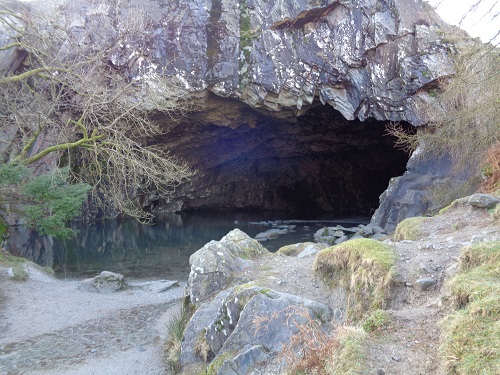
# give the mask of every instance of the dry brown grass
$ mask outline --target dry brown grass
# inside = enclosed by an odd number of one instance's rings
[[[480,189],[483,192],[488,193],[492,193],[500,189],[500,141],[498,141],[488,149],[483,165],[482,172],[484,181],[483,182]]]
[[[289,342],[284,345],[278,360],[286,364],[284,374],[293,375],[313,374],[318,375],[352,375],[361,373],[364,369],[364,342],[366,334],[361,329],[340,325],[325,325],[313,318],[308,309],[291,306],[283,311],[279,311],[271,316],[260,316],[255,318],[256,330],[265,329],[271,320],[276,319],[284,313],[287,324],[295,327],[297,333],[292,336]]]

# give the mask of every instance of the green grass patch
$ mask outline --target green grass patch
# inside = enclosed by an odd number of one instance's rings
[[[414,217],[405,219],[398,224],[395,231],[394,236],[395,241],[410,240],[417,240],[421,235],[420,227],[423,222],[428,218],[425,217]]]
[[[450,210],[466,203],[469,197],[464,197],[455,200],[445,207],[439,210],[438,214],[441,215],[442,215],[449,211]]]
[[[30,261],[23,258],[14,256],[5,251],[0,250],[0,265],[4,267],[18,267],[23,264],[24,264]]]
[[[364,331],[370,333],[374,332],[378,332],[382,330],[390,325],[392,321],[390,316],[386,311],[381,309],[377,309],[370,314],[362,323],[362,327]]]
[[[499,258],[500,242],[492,242],[473,245],[465,249],[459,260],[460,265],[459,272],[449,283],[455,308],[453,312],[442,320],[441,324],[443,335],[443,349],[449,372],[453,374],[480,374],[491,375],[500,373],[500,262]]]
[[[486,242],[478,243],[468,246],[464,248],[460,257],[459,262],[460,270],[469,270],[475,267],[487,265],[500,265],[500,241],[493,241],[491,242]]]
[[[338,284],[344,286],[350,294],[350,303],[348,317],[359,322],[363,317],[373,311],[384,307],[388,290],[393,280],[394,275],[395,255],[392,247],[388,245],[375,240],[361,238],[351,240],[335,246],[324,249],[318,253],[313,266],[314,271],[321,275],[326,282],[333,286]]]
[[[339,344],[332,354],[333,359],[327,366],[327,374],[346,375],[356,375],[365,373],[365,351],[366,333],[360,329],[352,327],[346,327],[339,332],[338,337]]]
[[[26,281],[28,278],[28,272],[22,267],[13,267],[12,269],[13,277],[12,275],[12,280],[19,281]]]

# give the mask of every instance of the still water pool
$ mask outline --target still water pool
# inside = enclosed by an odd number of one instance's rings
[[[159,216],[153,226],[142,225],[133,220],[114,220],[84,224],[74,224],[73,228],[79,231],[75,237],[66,241],[55,240],[49,244],[50,249],[44,249],[45,254],[41,257],[39,245],[33,244],[31,250],[25,246],[22,254],[18,254],[53,268],[59,278],[68,279],[81,279],[94,276],[104,270],[117,272],[134,279],[187,279],[189,272],[189,256],[211,240],[219,240],[234,228],[238,228],[252,237],[271,228],[263,221],[282,221],[286,224],[297,225],[292,231],[261,243],[270,251],[276,251],[282,246],[294,243],[314,241],[313,235],[320,227],[337,225],[352,226],[367,222],[367,218],[339,219],[316,219],[292,220],[279,214],[268,213],[259,216],[244,214],[211,214],[172,214]],[[12,235],[11,240],[20,238]]]

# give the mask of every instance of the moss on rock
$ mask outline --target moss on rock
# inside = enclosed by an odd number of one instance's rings
[[[320,274],[326,282],[332,285],[340,283],[348,290],[352,298],[348,316],[358,322],[364,316],[374,310],[385,307],[386,294],[394,278],[395,255],[392,247],[388,245],[375,240],[361,238],[351,240],[335,246],[320,251],[315,260],[313,267],[314,271]]]
[[[421,235],[420,227],[423,222],[428,218],[424,217],[411,217],[413,218],[408,218],[402,221],[397,225],[394,236],[395,241],[410,240],[417,240]]]

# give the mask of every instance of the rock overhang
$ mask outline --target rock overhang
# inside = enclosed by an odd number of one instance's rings
[[[293,2],[254,0],[194,0],[183,2],[139,2],[131,0],[120,9],[120,18],[129,19],[132,13],[141,20],[143,27],[125,35],[125,39],[111,51],[109,59],[114,67],[137,79],[147,79],[147,74],[153,71],[176,76],[189,92],[193,93],[208,90],[223,98],[234,98],[254,108],[259,108],[281,117],[285,111],[291,116],[301,115],[316,100],[329,105],[341,112],[348,120],[374,118],[378,120],[405,121],[417,126],[424,122],[419,105],[428,98],[426,88],[430,83],[454,73],[449,56],[454,47],[440,36],[451,28],[442,21],[423,2],[416,0],[382,0],[323,1],[303,0]],[[82,16],[82,9],[75,15],[81,22],[70,22],[72,32],[78,33],[78,28],[93,24],[95,16],[111,20],[116,16],[111,6],[93,9],[90,5]]]

